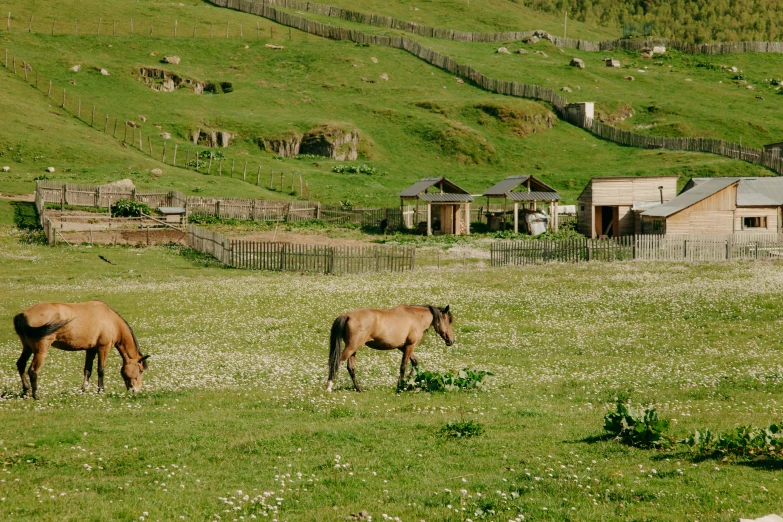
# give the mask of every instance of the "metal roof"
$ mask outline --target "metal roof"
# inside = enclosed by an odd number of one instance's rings
[[[513,201],[558,201],[561,199],[559,194],[555,192],[534,191],[530,192],[519,191],[521,192],[508,192],[508,198]]]
[[[469,202],[473,201],[473,197],[469,194],[443,193],[430,193],[426,194],[420,194],[419,198],[424,201],[431,202]]]
[[[681,193],[676,197],[666,202],[644,212],[642,215],[652,217],[668,217],[689,207],[740,181],[740,178],[712,178],[701,182],[697,183],[690,189]]]
[[[742,207],[767,206],[783,206],[783,178],[779,177],[745,177],[741,178],[732,178],[740,180],[737,190],[737,206]],[[714,178],[692,178],[686,186],[684,191],[689,191],[698,186]]]
[[[530,180],[531,182],[531,188],[543,189],[540,191],[555,192],[555,189],[549,186],[532,176],[528,175],[519,175],[515,176],[510,176],[505,178],[491,187],[484,191],[483,196],[503,196],[509,193],[514,189]]]
[[[468,192],[449,180],[442,176],[440,177],[436,177],[424,178],[399,193],[399,197],[415,197],[437,184],[441,183],[446,186],[447,193],[469,194]]]

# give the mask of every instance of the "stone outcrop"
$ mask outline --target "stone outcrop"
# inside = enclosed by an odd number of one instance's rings
[[[181,60],[179,56],[165,56],[162,61],[163,63],[174,64],[176,65],[180,63]]]
[[[575,57],[574,59],[573,57],[570,63],[570,66],[577,67],[581,69],[585,69],[585,64],[583,60],[580,59]]]
[[[130,192],[135,189],[135,185],[131,179],[123,179],[117,181],[102,185],[102,188],[107,189],[114,189],[120,191],[125,191]]]
[[[228,147],[237,135],[228,131],[216,130],[210,130],[198,129],[191,135],[191,139],[196,146],[200,144],[209,147]]]
[[[262,149],[272,152],[284,157],[294,157],[300,154],[307,154],[335,159],[341,161],[354,160],[358,158],[358,144],[360,140],[358,130],[354,129],[348,129],[327,125],[323,125],[310,130],[302,135],[292,132],[280,137],[272,138],[259,138],[259,145]]]
[[[233,92],[233,85],[229,82],[208,82],[187,78],[161,68],[151,67],[141,67],[139,70],[139,80],[148,85],[151,89],[162,92],[172,92],[178,89],[186,88],[192,90],[197,94],[201,94],[205,92],[216,94]]]

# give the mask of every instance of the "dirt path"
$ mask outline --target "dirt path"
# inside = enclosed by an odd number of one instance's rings
[[[0,193],[0,199],[14,201],[31,202],[35,202],[35,193],[20,195],[9,195]]]

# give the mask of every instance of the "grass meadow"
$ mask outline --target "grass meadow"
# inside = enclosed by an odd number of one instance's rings
[[[56,248],[21,244],[15,230],[6,226],[1,243],[0,378],[0,516],[5,520],[341,520],[364,509],[375,520],[729,520],[779,511],[782,492],[777,461],[703,460],[678,447],[667,451],[634,449],[603,437],[601,418],[618,396],[657,407],[678,438],[699,427],[722,432],[740,424],[766,425],[781,418],[780,308],[783,274],[778,263],[684,264],[602,263],[495,269],[480,264],[423,267],[411,273],[335,277],[228,270],[200,256],[172,248]],[[125,394],[116,352],[108,358],[106,394],[80,393],[83,355],[52,350],[41,374],[40,400],[20,399],[15,363],[20,348],[9,319],[36,301],[80,301],[100,298],[119,311],[134,327],[143,351],[152,355],[142,394]],[[343,368],[334,394],[324,393],[329,328],[334,317],[354,307],[388,307],[404,302],[453,306],[457,344],[449,349],[430,331],[417,351],[422,368],[434,370],[482,369],[496,374],[488,390],[470,393],[394,393],[399,355],[362,350],[357,357],[358,377],[368,392],[355,394]],[[446,439],[439,430],[455,419],[479,422],[485,431],[472,439]],[[3,222],[12,219],[10,205],[1,204]]]

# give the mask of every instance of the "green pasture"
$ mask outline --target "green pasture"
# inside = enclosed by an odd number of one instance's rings
[[[0,260],[3,264],[0,343],[0,508],[5,520],[238,520],[339,520],[365,509],[374,520],[457,520],[658,520],[730,520],[777,511],[782,490],[775,461],[699,460],[682,448],[666,451],[632,449],[602,436],[602,417],[618,396],[658,407],[678,438],[705,426],[719,432],[740,424],[765,425],[781,419],[780,296],[783,284],[779,265],[772,263],[698,265],[626,263],[491,269],[482,264],[425,267],[411,273],[337,277],[263,273],[224,269],[204,257],[174,248],[56,248],[22,244],[13,226],[27,214],[6,201],[0,207],[5,234],[0,244]],[[144,353],[152,355],[142,394],[125,395],[115,352],[109,358],[106,394],[79,393],[83,355],[52,350],[41,373],[41,400],[20,399],[15,363],[20,348],[9,318],[37,300],[80,301],[104,299],[133,325]],[[417,352],[422,368],[442,371],[470,367],[495,373],[490,390],[471,393],[394,393],[399,354],[362,351],[358,357],[358,376],[368,392],[355,394],[343,369],[335,394],[324,394],[328,334],[332,319],[348,309],[365,306],[388,307],[402,302],[450,304],[455,312],[456,346],[448,348],[430,332]],[[483,426],[483,434],[463,441],[446,438],[440,430],[454,420],[471,420]]]

